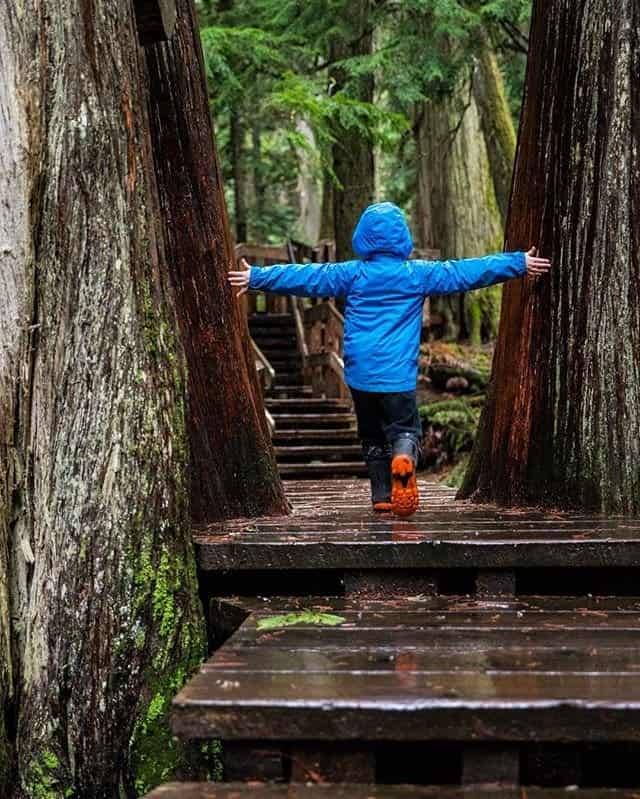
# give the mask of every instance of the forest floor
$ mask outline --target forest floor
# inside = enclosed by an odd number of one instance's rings
[[[423,476],[426,480],[457,486],[462,478],[468,457],[472,447],[490,373],[494,344],[475,345],[435,340],[421,344],[418,392],[418,403],[423,421]]]

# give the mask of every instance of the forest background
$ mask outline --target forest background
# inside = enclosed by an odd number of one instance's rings
[[[227,199],[237,242],[280,243],[289,237],[311,244],[323,239],[335,239],[338,260],[351,257],[350,236],[359,214],[370,201],[388,199],[400,204],[409,218],[418,250],[437,252],[441,258],[464,258],[502,249],[525,72],[531,4],[528,0],[309,0],[199,0],[198,10],[210,101]],[[434,299],[427,315],[420,373],[421,410],[425,423],[425,454],[427,466],[445,469],[470,450],[489,374],[492,346],[498,329],[501,289],[496,287],[468,295]],[[465,458],[450,478],[455,484],[462,476]]]

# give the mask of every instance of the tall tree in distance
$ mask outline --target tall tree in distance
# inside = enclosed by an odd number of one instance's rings
[[[451,92],[444,93],[439,100],[424,102],[415,130],[417,135],[418,190],[421,223],[420,228],[429,235],[423,246],[439,250],[442,258],[464,258],[501,249],[503,237],[502,219],[496,199],[492,168],[473,85],[484,77],[477,73],[473,78],[460,81]],[[463,299],[463,320],[458,311],[458,297],[433,300],[433,307],[441,312],[447,321],[449,336],[457,338],[461,322],[472,343],[479,344],[482,336],[489,337],[497,332],[500,298],[500,287],[493,287],[477,292],[468,293]]]
[[[525,249],[533,242],[554,261],[551,278],[523,280],[506,286],[491,389],[461,495],[508,504],[527,502],[591,508],[611,512],[640,512],[640,226],[640,8],[635,0],[539,0],[534,4],[524,105],[507,230],[507,249]]]
[[[363,135],[362,129],[352,123],[342,124],[338,118],[334,131],[335,142],[332,149],[333,170],[339,185],[333,187],[333,222],[337,260],[346,260],[353,257],[351,242],[353,231],[364,208],[373,201],[375,186],[374,156],[373,139]],[[370,0],[353,0],[345,5],[349,12],[342,24],[348,28],[332,41],[329,60],[333,63],[329,73],[330,91],[343,91],[350,98],[367,103],[373,103],[374,83],[373,73],[350,75],[341,63],[348,58],[370,55],[372,51],[373,35],[371,15],[372,7]]]
[[[69,0],[26,3],[10,0],[0,4],[0,191],[0,537],[0,766],[3,797],[135,797],[189,762],[171,737],[167,718],[170,699],[205,654],[205,636],[191,541],[191,505],[198,516],[284,508],[263,426],[259,396],[252,393],[245,341],[224,273],[231,261],[230,238],[202,85],[203,75],[191,0],[178,0],[178,27],[171,43],[155,45],[147,67],[131,3],[119,0],[108,5]],[[172,139],[175,146],[164,158],[153,150]],[[181,128],[192,113],[199,130]],[[155,126],[166,120],[165,143]],[[183,193],[167,185],[174,177]],[[217,400],[209,399],[213,378]]]
[[[479,46],[477,54],[477,64],[473,77],[473,91],[474,99],[479,111],[482,130],[486,147],[495,196],[504,226],[507,216],[516,146],[516,134],[506,98],[504,83],[495,52],[486,31],[481,27],[478,31]]]

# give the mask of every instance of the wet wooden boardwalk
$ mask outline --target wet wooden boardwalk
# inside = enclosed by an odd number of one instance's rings
[[[456,502],[452,488],[422,482],[422,509],[410,520],[371,512],[366,481],[348,479],[288,482],[291,516],[226,522],[195,531],[203,597],[206,592],[213,654],[173,701],[173,732],[182,740],[222,739],[226,780],[265,780],[260,787],[228,785],[167,786],[154,796],[228,799],[246,797],[313,799],[324,796],[382,799],[409,797],[520,799],[633,799],[640,791],[608,791],[600,786],[640,788],[640,774],[635,765],[640,754],[640,519],[513,509]],[[627,754],[610,766],[611,746]],[[303,786],[305,782],[337,784]]]
[[[608,790],[604,789],[578,790],[574,788],[562,789],[527,788],[487,787],[464,788],[448,786],[418,786],[412,785],[400,786],[386,785],[382,786],[352,785],[303,785],[297,784],[277,785],[244,784],[226,785],[191,783],[174,783],[162,787],[153,792],[147,799],[638,799],[639,793],[634,790]]]
[[[640,740],[640,600],[533,597],[499,601],[451,597],[411,598],[389,601],[319,599],[244,601],[248,618],[175,700],[175,730],[193,737],[247,738],[285,740],[305,739],[311,730],[316,740],[424,740],[444,738],[458,740]],[[303,621],[292,626],[262,627],[267,621],[301,611],[336,616],[335,626]]]
[[[390,514],[376,515],[371,511],[366,480],[353,480],[289,481],[286,489],[293,508],[292,516],[234,521],[211,525],[196,531],[195,539],[200,567],[204,570],[297,569],[452,568],[615,567],[632,567],[640,564],[640,519],[607,518],[590,514],[571,514],[512,509],[507,510],[455,501],[455,491],[442,485],[421,481],[422,504],[418,513],[409,519],[399,519]]]

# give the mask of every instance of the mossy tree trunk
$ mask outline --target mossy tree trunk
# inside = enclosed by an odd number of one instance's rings
[[[490,396],[461,494],[508,504],[530,502],[636,513],[640,512],[640,225],[640,8],[635,0],[538,0],[534,5],[525,96],[507,232],[508,247],[522,249],[534,241],[554,262],[550,278],[519,281],[506,287]]]
[[[207,178],[193,166],[202,159],[204,173],[215,160],[206,125],[199,140],[187,139],[173,157],[186,162],[174,169],[196,176],[212,194],[207,207],[181,196],[185,218],[194,225],[191,256],[199,262],[188,274],[173,262],[183,231],[171,240],[169,224],[176,200],[165,188],[166,173],[154,163],[149,107],[160,116],[159,91],[147,92],[149,77],[130,2],[87,4],[82,0],[8,1],[0,5],[0,189],[9,202],[0,203],[0,699],[7,717],[3,797],[133,797],[188,763],[170,737],[166,716],[170,698],[204,654],[205,641],[190,538],[190,459],[225,438],[210,420],[197,417],[198,409],[229,406],[216,422],[221,427],[239,418],[239,408],[253,408],[241,425],[261,427],[259,397],[251,395],[242,333],[222,274],[230,260],[228,227],[217,172]],[[172,112],[186,120],[192,98],[205,92],[190,2],[183,0],[176,42],[162,46],[167,58],[189,64],[191,85],[174,89]],[[217,476],[226,451],[238,469],[243,461],[231,452],[238,439],[232,436],[209,468],[208,496],[218,499],[213,516],[222,508],[257,510],[242,479],[232,504],[223,499],[229,480]],[[187,403],[187,362],[190,394],[205,391],[206,381],[196,369],[219,368],[215,360],[229,364],[218,386],[219,404]],[[269,453],[258,430],[244,435],[243,457],[268,464],[258,475],[267,484],[274,479]],[[267,510],[282,501],[277,489],[268,491],[258,481],[257,494]],[[185,280],[201,281],[190,296]],[[217,307],[208,317],[196,303]],[[207,336],[216,344],[208,349],[200,339]],[[204,267],[216,276],[203,282]]]
[[[506,97],[504,83],[495,52],[486,33],[481,28],[479,32],[480,44],[477,59],[477,66],[473,80],[474,97],[480,114],[480,120],[488,155],[495,196],[501,214],[503,225],[506,220],[510,195],[516,143],[516,135]]]
[[[354,257],[351,245],[353,231],[364,208],[373,201],[375,184],[374,155],[373,142],[354,126],[337,125],[334,134],[336,140],[332,149],[333,167],[335,175],[340,185],[333,187],[333,221],[337,260],[346,260]],[[370,24],[371,0],[354,0],[345,5],[346,16],[344,22],[350,25],[349,35],[339,39],[332,44],[330,58],[332,62],[347,58],[372,53],[373,33],[369,28]],[[355,99],[367,102],[373,102],[374,82],[372,74],[357,77],[349,76],[346,70],[338,64],[331,69],[330,77],[334,92],[344,90]]]
[[[426,103],[415,127],[418,158],[418,188],[420,213],[423,218],[420,227],[426,240],[423,245],[439,250],[442,258],[462,258],[502,249],[502,226],[493,183],[490,164],[474,93],[468,81],[463,81],[455,92],[439,101]],[[463,299],[461,310],[459,297],[439,298],[432,302],[432,311],[442,313],[447,320],[448,336],[455,337],[464,331],[474,343],[479,343],[483,335],[490,336],[497,331],[499,304],[499,289],[492,288],[467,294]]]

